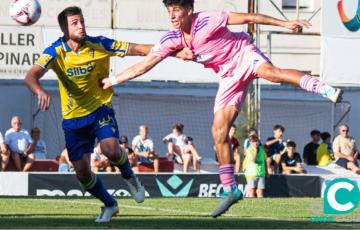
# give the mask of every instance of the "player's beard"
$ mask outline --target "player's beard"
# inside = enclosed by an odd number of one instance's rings
[[[85,41],[86,37],[86,33],[85,33],[81,35],[74,35],[70,36],[70,39],[80,44],[83,44]]]

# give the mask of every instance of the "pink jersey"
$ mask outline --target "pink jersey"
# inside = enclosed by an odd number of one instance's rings
[[[196,56],[196,62],[203,64],[207,68],[212,68],[217,73],[221,75],[226,75],[229,71],[232,72],[236,56],[241,50],[250,44],[251,38],[248,34],[243,32],[237,33],[232,32],[227,28],[228,13],[219,11],[207,11],[193,14],[192,26],[191,29],[191,44],[188,44]],[[168,32],[161,38],[159,43],[154,47],[152,51],[154,55],[164,58],[168,56],[177,50],[187,47],[181,30],[177,29]]]

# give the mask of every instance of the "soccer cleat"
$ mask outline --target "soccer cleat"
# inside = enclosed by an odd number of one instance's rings
[[[236,203],[240,200],[243,199],[243,195],[241,191],[235,186],[234,185],[231,192],[223,192],[221,195],[221,200],[217,207],[214,210],[212,214],[212,217],[215,218],[221,215],[227,211],[232,205]]]
[[[110,206],[110,207],[105,206],[101,207],[101,211],[100,215],[96,218],[95,222],[98,223],[105,223],[110,222],[111,218],[116,215],[119,211],[118,205],[117,202],[114,206]]]
[[[340,88],[336,88],[336,91],[331,95],[329,95],[329,99],[334,103],[338,103],[342,101],[342,96],[343,92]]]
[[[141,203],[144,201],[145,197],[145,189],[138,178],[134,173],[133,176],[129,179],[125,179],[125,181],[129,188],[131,194],[134,199],[137,203]]]

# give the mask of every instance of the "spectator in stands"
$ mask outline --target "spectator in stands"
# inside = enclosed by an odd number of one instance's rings
[[[183,171],[188,172],[191,161],[192,162],[195,170],[200,173],[200,162],[202,158],[197,151],[193,144],[193,140],[189,141],[189,138],[183,133],[184,125],[180,123],[177,123],[173,126],[172,133],[163,138],[164,143],[166,143],[168,148],[168,156],[173,156],[175,161],[180,164],[183,164]]]
[[[64,148],[59,157],[59,167],[58,171],[61,172],[75,172],[74,166],[73,165],[71,161],[69,160],[67,148]]]
[[[267,170],[269,174],[273,174],[278,173],[279,165],[280,167],[281,154],[285,149],[285,144],[281,138],[285,130],[285,128],[281,125],[278,124],[273,127],[273,132],[275,134],[271,137],[267,138],[266,142],[265,143],[267,150],[268,148],[267,165]],[[274,169],[272,169],[272,164],[274,167]]]
[[[320,144],[317,150],[316,155],[317,165],[320,166],[327,166],[329,163],[329,161],[334,159],[332,149],[331,139],[331,135],[327,132],[323,132],[325,133],[321,133],[321,138],[323,142],[324,143]]]
[[[19,116],[14,116],[11,120],[11,128],[5,132],[5,142],[9,147],[10,152],[16,168],[19,171],[29,171],[33,164],[35,160],[34,148],[33,141],[31,137],[27,131],[21,128],[22,123]],[[22,161],[26,162],[23,170],[21,165]]]
[[[1,132],[0,133],[0,171],[5,171],[6,168],[10,158],[10,153],[6,144],[5,144],[3,136]]]
[[[359,151],[356,146],[356,142],[354,138],[349,136],[349,126],[345,124],[344,124],[339,127],[339,130],[340,134],[334,139],[333,144],[333,150],[336,160],[336,164],[346,169],[348,169],[357,174],[360,174],[360,169],[357,160],[359,156]]]
[[[237,129],[236,125],[233,124],[230,129],[229,131],[229,135],[230,143],[232,151],[232,156],[233,160],[235,163],[235,173],[240,173],[241,167],[241,158],[239,150],[239,142],[237,138],[236,137],[236,133]]]
[[[90,163],[92,171],[95,172],[120,172],[120,170],[118,167],[112,166],[111,167],[109,159],[102,153],[102,152],[100,148],[100,143],[98,142],[91,155],[91,163]]]
[[[127,152],[129,162],[134,172],[139,172],[137,161],[137,157],[133,150],[133,149],[128,146],[128,137],[126,136],[120,136],[119,141],[120,147],[126,150],[126,154]]]
[[[244,171],[247,183],[247,196],[250,197],[260,197],[258,198],[264,197],[265,182],[266,170],[266,155],[262,146],[259,145],[259,139],[256,133],[253,132],[249,137],[249,141],[250,145],[247,149],[247,153],[246,157],[244,161],[245,165],[245,169]]]
[[[303,153],[303,158],[305,163],[309,165],[317,165],[316,157],[316,153],[319,146],[319,143],[321,134],[319,130],[312,130],[310,134],[312,141],[305,145]]]
[[[301,163],[301,161],[302,163],[300,154],[296,152],[296,143],[293,141],[288,141],[286,144],[286,152],[282,154],[281,159],[282,174],[304,174],[306,170],[302,167]]]
[[[31,130],[31,138],[33,139],[34,143],[33,143],[35,147],[35,156],[36,160],[42,160],[47,159],[47,151],[46,144],[43,139],[40,138],[40,129],[36,127]]]
[[[132,144],[132,148],[134,151],[137,157],[138,164],[142,164],[153,165],[154,169],[154,172],[159,172],[159,161],[158,156],[155,151],[154,144],[151,138],[148,137],[149,130],[147,125],[140,125],[139,128],[139,135],[135,136],[133,139]]]

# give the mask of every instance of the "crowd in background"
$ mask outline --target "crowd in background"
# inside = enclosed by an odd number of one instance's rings
[[[236,137],[237,130],[235,124],[231,128],[229,134],[229,140],[231,144],[232,158],[236,173],[243,172],[248,180],[250,187],[265,189],[264,179],[266,175],[277,174],[302,174],[307,173],[303,165],[311,165],[323,167],[333,163],[360,175],[358,162],[359,154],[355,139],[349,136],[349,128],[345,123],[339,127],[339,135],[332,141],[330,133],[316,130],[310,132],[311,141],[304,147],[302,157],[296,148],[296,143],[291,140],[283,141],[283,135],[286,129],[280,124],[273,126],[273,135],[269,137],[262,143],[256,129],[250,129],[242,145],[242,155],[239,141]],[[128,137],[124,135],[119,137],[119,145],[128,156],[129,161],[134,171],[138,173],[140,164],[151,167],[155,173],[160,171],[159,159],[171,160],[182,166],[184,172],[189,172],[191,165],[195,172],[200,172],[202,159],[193,142],[193,138],[183,133],[184,125],[177,122],[172,128],[172,132],[164,137],[162,141],[167,147],[167,154],[160,154],[156,151],[153,140],[149,135],[149,127],[145,125],[139,125],[139,133],[129,144]],[[11,159],[17,171],[29,171],[36,160],[43,160],[47,159],[46,143],[41,139],[40,129],[35,127],[29,132],[23,129],[20,117],[14,116],[11,120],[11,128],[6,131],[4,136],[0,133],[0,169],[5,170]],[[119,172],[119,168],[111,164],[101,150],[100,145],[96,145],[90,157],[91,167],[94,172]],[[58,157],[60,172],[73,171],[73,165],[69,160],[65,147]],[[262,191],[251,190],[250,196],[262,196]],[[215,151],[215,158],[217,161],[217,155]]]

